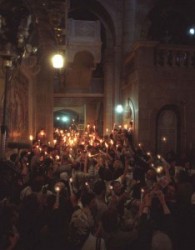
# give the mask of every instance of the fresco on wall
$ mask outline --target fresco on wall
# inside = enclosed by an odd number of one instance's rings
[[[15,73],[14,71],[13,77],[11,81],[8,96],[8,123],[9,139],[13,141],[16,141],[21,140],[27,136],[28,130],[28,80],[22,75],[20,71],[16,71]]]

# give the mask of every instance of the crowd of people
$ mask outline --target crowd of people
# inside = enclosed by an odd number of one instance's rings
[[[56,129],[54,133],[54,141],[53,146],[46,142],[41,134],[34,140],[31,148],[11,153],[8,159],[1,159],[0,166],[0,249],[7,250],[123,250],[195,250],[195,176],[192,171],[192,165],[188,158],[183,156],[178,156],[172,152],[166,155],[155,155],[150,152],[146,152],[141,145],[135,146],[133,142],[133,134],[131,130],[119,127],[114,128],[112,132],[100,138],[94,126],[87,126],[86,130],[81,132],[71,129],[67,131]]]

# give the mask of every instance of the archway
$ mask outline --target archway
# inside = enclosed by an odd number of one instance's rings
[[[168,152],[172,152],[177,153],[179,152],[180,138],[180,119],[179,112],[177,107],[173,105],[167,105],[162,108],[158,113],[156,119],[156,152],[161,154],[165,156]]]
[[[88,39],[92,39],[94,33],[91,30],[91,23],[95,22],[100,24],[100,30],[101,48],[99,52],[100,56],[100,60],[98,62],[99,55],[93,53],[89,50],[86,49],[85,45],[79,50],[75,49],[74,56],[70,55],[71,59],[65,70],[63,79],[64,81],[62,90],[55,90],[54,97],[54,108],[59,108],[59,102],[63,102],[63,109],[68,107],[71,109],[76,106],[78,107],[82,107],[84,116],[84,126],[89,123],[97,126],[101,126],[98,130],[103,132],[103,119],[105,124],[106,122],[103,117],[103,113],[107,113],[107,117],[109,117],[107,112],[108,108],[113,112],[110,107],[113,105],[114,95],[112,91],[114,91],[114,86],[110,86],[111,91],[106,91],[105,89],[105,85],[115,85],[114,80],[110,79],[110,75],[112,79],[114,75],[114,65],[115,61],[113,55],[114,51],[114,46],[116,42],[115,30],[113,21],[106,9],[97,1],[88,0],[81,3],[81,1],[74,0],[70,2],[70,7],[68,17],[71,23],[72,19],[73,31],[77,36],[77,37],[73,38],[73,46],[75,41],[78,36],[78,32],[81,36],[81,39],[85,40],[84,35],[89,35],[88,33],[92,32],[92,36]],[[105,71],[105,62],[108,55],[111,55],[112,59],[109,66],[110,70],[109,70],[107,65]],[[86,28],[82,21],[86,21],[86,25],[89,29]],[[73,35],[72,31],[68,31],[68,35]],[[105,99],[109,98],[109,102],[105,104]],[[109,77],[109,78],[105,75],[109,71]],[[70,39],[67,47],[67,51],[70,44]],[[109,54],[105,50],[109,48]],[[104,95],[110,95],[110,97],[108,98]],[[78,28],[77,28],[73,25],[78,25]],[[115,93],[119,94],[116,90]],[[83,33],[82,35],[81,29]]]

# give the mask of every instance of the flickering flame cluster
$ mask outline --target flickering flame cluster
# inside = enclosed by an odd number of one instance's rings
[[[40,130],[35,139],[30,134],[29,138],[34,148],[41,153],[41,158],[48,157],[58,162],[62,160],[63,155],[68,155],[69,159],[73,162],[77,156],[77,148],[79,145],[82,146],[82,152],[85,152],[88,158],[92,158],[97,157],[106,153],[111,149],[117,150],[124,142],[121,144],[121,141],[117,139],[117,134],[120,130],[120,137],[124,132],[133,133],[132,126],[128,127],[129,126],[125,124],[124,126],[114,124],[110,134],[108,129],[106,129],[106,135],[102,137],[99,136],[97,130],[97,126],[88,124],[84,131],[78,131],[70,128],[67,130],[60,129],[58,128],[54,130],[54,138],[53,142],[45,142],[46,136],[44,129]],[[158,173],[162,173],[162,168],[156,167],[154,163],[154,158],[160,161],[164,158],[160,155],[154,156],[153,157],[151,152],[147,152],[145,153],[151,161],[150,166]],[[137,146],[140,150],[144,151],[143,145],[140,141]],[[91,147],[98,149],[95,153],[91,151]],[[162,141],[166,142],[168,138],[164,137]],[[53,150],[47,150],[50,146]],[[123,139],[125,141],[124,136]]]

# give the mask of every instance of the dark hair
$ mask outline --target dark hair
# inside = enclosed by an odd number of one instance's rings
[[[28,158],[28,152],[26,151],[22,151],[20,154],[20,160],[21,160],[25,157],[27,156]]]
[[[95,194],[92,192],[83,192],[81,196],[81,202],[83,206],[84,207],[90,204],[91,201],[95,198]]]
[[[14,153],[10,155],[10,159],[12,162],[16,162],[17,158],[18,158],[18,154],[16,153]]]
[[[106,186],[104,181],[102,180],[97,180],[94,185],[94,186],[93,190],[96,195],[98,195],[102,194],[103,191],[106,191]]]

